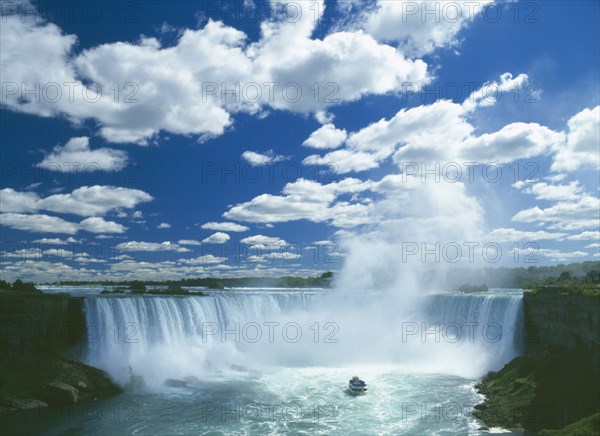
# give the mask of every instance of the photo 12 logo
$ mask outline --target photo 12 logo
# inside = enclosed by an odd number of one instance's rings
[[[47,82],[43,83],[39,82],[29,83],[6,82],[2,81],[1,103],[6,104],[11,101],[18,101],[22,103],[50,103],[50,104],[83,102],[92,104],[97,103],[104,98],[108,98],[115,103],[133,104],[139,103],[138,94],[140,89],[137,82],[129,81],[122,83],[115,82],[103,88],[100,84],[92,82],[84,85],[80,82]]]
[[[500,243],[488,241],[476,242],[472,241],[452,242],[433,242],[435,243],[403,241],[400,245],[400,257],[403,264],[416,262],[425,263],[446,263],[453,264],[461,262],[466,262],[470,264],[481,262],[496,264],[504,259],[519,264],[536,264],[540,261],[536,256],[540,250],[539,245],[534,242],[515,243],[504,249]]]
[[[338,423],[339,407],[336,403],[313,403],[299,402],[267,403],[251,402],[247,403],[235,402],[205,402],[200,405],[199,418],[202,423],[211,423],[220,424],[229,422],[246,423],[255,423],[281,422]]]
[[[334,322],[327,322],[323,323],[315,322],[310,325],[303,328],[301,324],[297,322],[289,322],[283,323],[275,321],[268,322],[265,321],[261,322],[248,322],[244,323],[236,322],[231,324],[211,322],[203,322],[201,327],[203,343],[216,340],[224,343],[227,342],[241,343],[242,342],[254,344],[260,342],[267,342],[271,344],[278,342],[293,343],[298,343],[303,337],[316,343],[335,344],[339,343],[337,336],[339,329],[339,325]]]
[[[233,83],[219,82],[202,82],[202,102],[207,103],[213,101],[219,101],[222,105],[243,103],[252,105],[268,103],[272,105],[279,101],[290,103],[297,103],[304,99],[308,99],[316,103],[321,103],[332,105],[339,103],[339,99],[334,97],[340,92],[340,86],[335,82],[330,81],[323,83],[316,82],[308,84],[303,84],[296,82],[288,82],[284,83],[276,82],[237,82]]]
[[[38,24],[50,21],[58,21],[70,24],[82,23],[89,24],[132,24],[138,22],[142,5],[136,1],[90,1],[86,0],[78,1],[62,1],[46,0],[37,2],[10,0],[3,0],[0,4],[0,17],[2,23],[6,23],[10,17],[16,17],[23,23],[33,23]]]
[[[507,166],[494,162],[441,162],[437,161],[429,162],[404,161],[399,163],[402,183],[407,183],[415,179],[423,183],[474,183],[479,180],[494,184],[504,179],[513,183],[522,182],[534,179],[540,171],[539,165],[535,162],[516,162]]]

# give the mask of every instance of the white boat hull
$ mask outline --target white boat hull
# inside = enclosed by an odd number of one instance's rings
[[[367,390],[366,388],[363,390],[359,390],[351,388],[349,388],[348,391],[353,395],[365,395],[367,394]]]

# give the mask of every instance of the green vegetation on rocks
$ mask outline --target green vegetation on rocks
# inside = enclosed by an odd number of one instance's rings
[[[9,290],[17,292],[32,293],[43,293],[38,289],[37,289],[34,283],[28,282],[24,282],[19,279],[14,281],[12,285],[8,282],[4,280],[0,280],[0,290]]]
[[[539,434],[539,436],[596,436],[600,434],[600,412],[593,415],[575,422],[559,430],[542,430]]]
[[[146,286],[143,282],[139,281],[134,281],[130,283],[129,287],[132,293],[142,293],[146,290]]]
[[[171,284],[166,288],[155,288],[147,289],[144,285],[144,289],[140,289],[130,290],[128,293],[127,290],[123,288],[116,288],[112,290],[108,289],[101,290],[101,294],[113,294],[122,295],[126,294],[133,295],[153,295],[176,296],[205,296],[204,292],[196,291],[191,291],[182,287],[178,285]]]
[[[15,412],[20,410],[94,400],[111,396],[120,393],[121,389],[111,381],[107,374],[102,371],[79,362],[68,359],[56,354],[48,354],[43,356],[39,355],[32,359],[8,362],[3,363],[0,374],[0,414]]]
[[[596,283],[577,284],[570,283],[559,286],[541,286],[524,295],[525,334],[526,354],[514,359],[496,373],[489,373],[477,387],[486,398],[482,404],[475,406],[474,416],[481,420],[489,427],[498,427],[547,435],[598,435],[598,411],[600,407],[600,337],[600,299]]]
[[[485,285],[470,285],[466,284],[457,288],[456,292],[468,293],[488,292],[488,287]]]
[[[538,296],[561,295],[576,295],[592,297],[596,297],[600,296],[600,288],[598,288],[596,284],[586,286],[580,284],[572,286],[558,286],[538,287],[533,289],[530,293],[531,296]]]
[[[591,365],[590,358],[586,351],[575,350],[555,355],[522,356],[514,359],[497,373],[489,373],[476,388],[487,397],[483,404],[475,406],[474,415],[488,426],[537,432],[543,429],[560,429],[574,422],[590,416],[599,411],[600,399],[598,369]]]
[[[142,281],[138,280],[125,282],[105,281],[86,282],[80,281],[64,281],[56,284],[63,285],[77,286],[86,285],[99,285],[118,287],[127,287],[132,294],[142,294],[146,292],[148,286],[167,286],[165,287],[178,286],[183,288],[190,287],[204,287],[208,289],[222,289],[238,287],[255,287],[306,288],[316,287],[321,288],[326,288],[331,287],[334,279],[334,273],[330,271],[322,274],[316,277],[299,277],[295,276],[275,277],[251,277],[229,278],[214,278],[210,277],[165,281]],[[106,293],[111,293],[108,289]]]

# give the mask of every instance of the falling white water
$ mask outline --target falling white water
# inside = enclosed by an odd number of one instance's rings
[[[468,375],[479,375],[491,370],[498,370],[505,364],[523,352],[524,342],[522,295],[444,294],[431,296],[424,301],[423,308],[425,323],[421,323],[418,334],[407,335],[419,338],[422,344],[429,345],[429,359],[440,359],[448,366],[446,370],[452,373]],[[455,368],[449,367],[455,364]]]
[[[167,378],[182,378],[188,376],[200,376],[207,372],[225,368],[230,364],[244,365],[243,347],[253,343],[258,328],[262,329],[261,336],[267,341],[268,326],[261,325],[279,320],[284,312],[305,311],[310,308],[312,297],[311,293],[266,293],[258,295],[243,293],[235,294],[223,293],[200,297],[94,297],[85,299],[88,338],[87,342],[86,361],[109,372],[115,380],[122,384],[129,382],[132,375],[143,376],[145,383],[157,385]]]
[[[464,295],[448,294],[423,297],[419,308],[402,311],[387,303],[385,293],[371,293],[344,299],[338,292],[330,294],[315,292],[253,292],[226,291],[213,293],[204,297],[89,297],[84,300],[88,328],[88,340],[85,360],[90,364],[104,369],[118,382],[125,385],[135,376],[142,377],[147,387],[158,387],[167,379],[201,378],[225,376],[236,367],[283,366],[336,366],[354,364],[360,367],[370,364],[395,364],[417,372],[430,372],[474,377],[501,366],[519,353],[521,334],[521,297],[502,295]]]

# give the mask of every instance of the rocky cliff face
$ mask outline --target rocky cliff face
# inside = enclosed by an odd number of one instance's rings
[[[83,299],[62,295],[54,295],[32,294],[13,292],[1,292],[0,297],[0,347],[5,358],[12,359],[18,358],[22,359],[52,350],[53,351],[63,352],[84,342],[86,331],[85,317],[83,311]]]
[[[532,293],[526,293],[524,297],[524,304],[528,352],[538,352],[546,350],[550,352],[557,352],[571,350],[582,347],[590,351],[595,365],[599,363],[600,337],[600,298],[580,295]]]
[[[83,401],[89,401],[114,395],[122,391],[103,371],[70,359],[79,357],[78,348],[84,344],[86,335],[86,326],[83,308],[83,299],[68,296],[0,291],[0,346],[2,358],[0,362],[0,418],[7,414],[21,413],[28,410]]]

